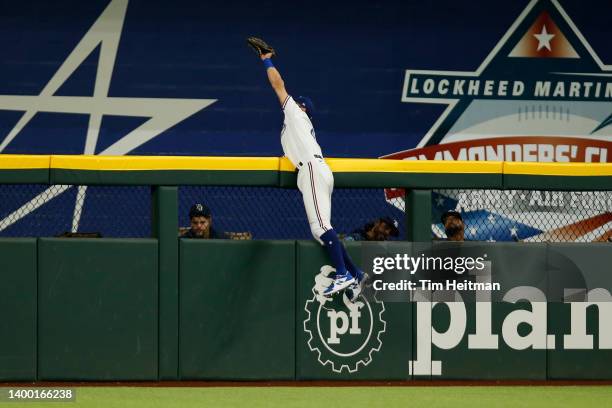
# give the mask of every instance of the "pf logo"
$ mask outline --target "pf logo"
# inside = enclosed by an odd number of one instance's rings
[[[350,311],[348,316],[344,311],[327,310],[327,315],[330,322],[330,336],[327,340],[327,344],[340,344],[340,338],[337,336],[346,334],[348,330],[351,335],[357,335],[361,334],[361,330],[359,326],[359,318],[361,315],[359,309],[364,306],[362,302],[357,304],[353,304],[353,307],[348,306]],[[350,322],[350,331],[349,328],[349,320]]]
[[[379,301],[373,296],[363,295],[354,303],[350,302],[345,294],[340,295],[329,298],[319,295],[320,291],[332,283],[335,270],[326,264],[315,278],[315,284],[312,289],[312,298],[306,301],[304,309],[307,316],[303,323],[309,349],[316,354],[319,363],[324,366],[328,366],[335,373],[354,373],[371,363],[374,353],[380,351],[382,344],[382,336],[386,329],[386,323],[382,317],[385,310],[384,303]]]

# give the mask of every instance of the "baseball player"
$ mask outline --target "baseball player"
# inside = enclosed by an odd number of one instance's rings
[[[330,222],[331,214],[331,199],[334,181],[332,172],[326,163],[316,139],[312,121],[315,106],[309,98],[300,96],[294,99],[286,91],[284,82],[278,70],[274,66],[271,59],[275,51],[261,40],[250,38],[249,43],[258,53],[266,70],[269,81],[277,96],[284,113],[284,121],[281,133],[281,142],[284,154],[298,170],[297,185],[302,195],[305,208],[311,231],[315,239],[325,247],[336,270],[335,281],[321,294],[330,295],[348,288],[346,293],[350,300],[355,301],[361,292],[366,276],[352,261],[340,241]]]

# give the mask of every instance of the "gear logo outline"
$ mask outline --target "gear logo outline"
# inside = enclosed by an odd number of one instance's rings
[[[315,278],[315,284],[311,289],[312,297],[306,301],[304,308],[307,316],[303,322],[304,332],[308,334],[307,344],[311,352],[315,352],[319,363],[323,366],[330,366],[332,371],[339,374],[345,371],[351,374],[368,365],[372,362],[374,353],[380,351],[382,347],[382,336],[386,331],[386,322],[383,317],[385,309],[384,302],[378,300],[374,293],[370,296],[362,294],[358,302],[351,303],[344,292],[341,296],[345,307],[350,310],[354,309],[368,312],[370,322],[366,338],[359,347],[348,353],[342,353],[335,350],[327,344],[321,331],[320,320],[321,310],[336,312],[332,305],[332,298],[324,297],[319,294],[321,287],[329,284],[332,280],[328,276],[336,271],[331,267],[326,265],[321,268],[321,272]]]

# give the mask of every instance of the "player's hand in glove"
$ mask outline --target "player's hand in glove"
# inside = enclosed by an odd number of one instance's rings
[[[262,60],[276,55],[275,50],[263,40],[259,38],[255,37],[247,37],[247,43],[256,53]]]
[[[271,85],[275,92],[282,107],[288,99],[288,94],[281,76],[277,69],[275,68],[271,58],[276,55],[275,50],[262,39],[255,37],[247,37],[247,43],[256,53],[261,59],[266,70],[266,74],[269,80]]]

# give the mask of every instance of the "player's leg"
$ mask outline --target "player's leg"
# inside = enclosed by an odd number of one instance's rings
[[[331,225],[330,221],[331,215],[331,193],[333,190],[333,178],[329,169],[325,164],[321,165],[316,162],[309,162],[304,165],[298,176],[298,186],[302,194],[305,208],[313,237],[323,245],[326,249],[336,270],[336,286],[340,287],[340,290],[349,285],[353,278],[347,271],[344,261],[343,251],[343,247]]]
[[[348,273],[354,278],[354,282],[346,288],[346,294],[351,302],[355,302],[361,293],[367,281],[368,277],[361,269],[354,264],[347,252],[345,247],[339,241],[339,246],[342,251],[343,260]],[[333,191],[334,180],[333,179],[333,174],[325,164],[327,171],[323,171],[323,176],[327,179],[326,182],[329,187],[330,209],[331,211],[331,198]]]
[[[337,274],[342,274],[346,273],[346,268],[340,242],[330,223],[331,211],[331,197],[329,184],[315,163],[310,162],[305,164],[298,174],[298,186],[302,194],[304,205],[312,235],[319,243],[325,247],[336,269]]]
[[[363,273],[360,268],[359,268],[355,265],[350,257],[347,252],[345,247],[342,244],[342,252],[344,263],[348,272],[354,277],[360,280],[363,275]]]
[[[347,272],[344,278],[340,277],[340,281],[337,280],[333,283],[337,286],[345,287],[344,282],[350,279],[354,282],[346,287],[346,293],[350,301],[355,302],[361,293],[368,277],[353,263],[344,246],[338,239],[334,230],[332,230],[323,234],[320,239],[325,240],[329,235],[329,250],[335,250],[339,248],[341,252],[343,261]],[[327,165],[323,162],[316,161],[312,166],[319,166],[320,174],[323,181],[322,184],[327,187],[325,198],[320,205],[323,215],[323,219],[329,221],[331,217],[331,200],[334,183],[333,174]]]
[[[350,257],[347,252],[345,247],[339,242],[342,253],[343,260],[346,268],[349,273],[354,277],[359,279],[363,276],[363,272],[355,265]],[[323,163],[322,177],[324,178],[326,186],[328,186],[329,208],[330,212],[329,214],[331,219],[331,199],[333,191],[334,183],[333,174],[327,165]],[[317,162],[318,165],[321,162]]]

